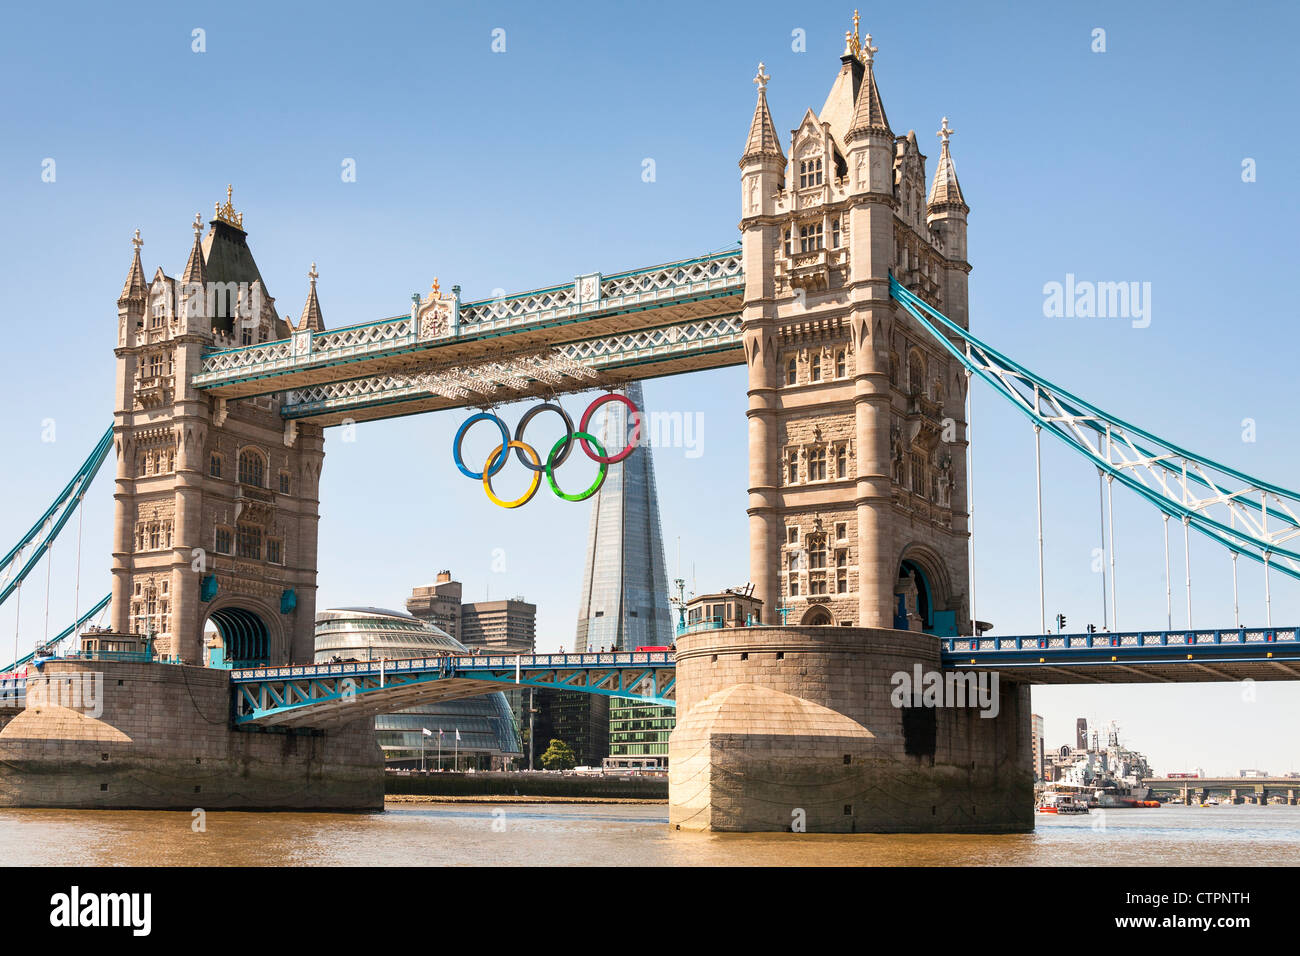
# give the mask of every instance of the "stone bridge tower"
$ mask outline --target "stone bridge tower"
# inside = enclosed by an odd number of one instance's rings
[[[897,137],[890,128],[877,84],[870,34],[860,43],[855,24],[822,112],[807,110],[790,138],[790,157],[784,154],[766,99],[767,76],[760,63],[757,104],[740,164],[746,285],[743,317],[749,384],[751,574],[768,623],[893,627],[947,634],[970,631],[964,369],[890,298],[890,274],[963,326],[967,325],[966,206],[949,152],[947,120],[940,131],[940,156],[927,200],[925,166],[914,132]]]
[[[121,634],[153,634],[155,650],[191,663],[205,662],[204,631],[209,620],[221,638],[221,657],[228,661],[286,663],[312,660],[316,585],[318,486],[324,451],[321,428],[306,424],[287,427],[280,417],[280,396],[272,394],[225,402],[195,389],[190,383],[207,352],[287,337],[294,326],[276,315],[228,192],[226,204],[218,208],[205,237],[197,215],[193,247],[179,281],[158,269],[151,281],[144,276],[137,230],[133,260],[118,304],[117,367],[114,435],[117,454],[111,628]],[[298,327],[322,328],[313,264],[307,301]]]

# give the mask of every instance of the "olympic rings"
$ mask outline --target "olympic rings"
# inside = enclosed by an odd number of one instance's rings
[[[566,427],[565,444],[564,450],[552,464],[548,461],[548,465],[531,464],[525,459],[523,448],[516,448],[516,456],[521,463],[531,470],[539,473],[551,467],[563,464],[572,450],[572,439],[574,430],[572,420],[563,407],[555,403],[545,402],[535,406],[525,413],[515,428],[514,439],[522,444],[523,434],[530,421],[538,414],[547,410],[555,411],[560,415]],[[533,456],[534,463],[538,460],[534,451]]]
[[[596,398],[584,412],[579,429],[575,431],[572,420],[557,402],[542,402],[527,411],[516,426],[513,438],[504,422],[494,413],[486,411],[473,414],[460,425],[453,442],[453,459],[459,471],[467,477],[482,482],[489,500],[503,508],[517,508],[531,501],[539,489],[543,472],[555,496],[567,501],[583,501],[595,495],[603,485],[608,473],[608,466],[626,459],[640,442],[641,412],[632,401],[623,395],[611,393]],[[635,428],[625,448],[616,455],[607,456],[605,447],[588,429],[592,416],[599,407],[615,400],[628,408]],[[566,462],[577,438],[588,457],[599,465],[599,473],[593,483],[583,492],[570,494],[561,490],[554,476],[554,469]],[[488,456],[481,472],[470,471],[464,463],[462,452],[464,439],[470,428],[479,421],[491,421],[497,426],[502,440]],[[543,464],[537,451],[522,439],[527,426],[542,411],[552,411],[562,417],[566,432],[552,447]],[[512,501],[502,500],[493,489],[491,479],[504,468],[512,449],[519,460],[532,474],[532,481],[525,494]]]
[[[582,439],[584,450],[595,461],[605,464],[617,463],[627,458],[639,443],[641,427],[641,413],[634,403],[624,395],[609,393],[594,400],[581,417],[579,428],[580,432],[586,433],[592,416],[597,408],[612,401],[622,402],[629,410],[629,414],[635,422],[635,429],[625,448],[619,453],[611,457],[605,457],[603,447],[600,455],[594,454],[586,438]]]
[[[492,502],[502,507],[510,509],[522,506],[530,501],[539,489],[542,467],[534,468],[531,485],[522,497],[509,502],[501,500],[495,493],[491,484],[492,471],[491,466],[499,454],[503,460],[508,456],[508,452],[502,456],[503,446],[498,446],[489,456],[485,464],[482,481],[487,495]],[[520,441],[509,441],[509,447],[514,449],[521,458],[525,450],[533,459],[534,463],[539,463],[536,451],[530,446]]]
[[[454,462],[463,475],[473,480],[480,480],[484,479],[484,474],[471,472],[465,467],[462,456],[462,446],[465,435],[471,426],[480,421],[494,421],[500,430],[502,448],[510,442],[510,435],[504,423],[494,414],[487,412],[480,412],[465,420],[460,427],[455,437],[453,447],[453,454]],[[498,473],[504,468],[507,457],[503,456],[491,472],[492,476]]]
[[[568,494],[561,491],[554,477],[553,467],[558,461],[556,455],[564,445],[566,453],[572,446],[572,439],[566,435],[554,445],[548,457],[545,472],[552,491],[559,497],[568,501],[578,502],[588,499],[601,488],[607,475],[608,464],[596,456],[592,456],[599,464],[599,473],[595,481],[586,491],[576,494]],[[580,431],[572,436],[582,439],[585,448],[588,439],[595,445],[603,457],[605,450],[594,436]],[[537,474],[534,479],[541,478]]]

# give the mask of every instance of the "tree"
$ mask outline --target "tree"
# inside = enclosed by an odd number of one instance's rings
[[[540,757],[540,762],[546,770],[565,770],[574,768],[576,764],[576,757],[571,748],[563,741],[552,738],[547,749]]]

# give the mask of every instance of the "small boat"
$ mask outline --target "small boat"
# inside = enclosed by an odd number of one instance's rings
[[[1041,813],[1063,814],[1089,813],[1089,807],[1085,802],[1075,799],[1074,795],[1055,791],[1045,791],[1041,796],[1037,811]]]

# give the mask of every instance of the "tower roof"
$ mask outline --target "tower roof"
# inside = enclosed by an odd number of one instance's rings
[[[954,131],[948,126],[948,118],[944,117],[938,135],[942,142],[940,154],[929,196],[928,205],[932,206],[948,204],[966,206],[950,153],[949,140]]]
[[[846,139],[854,139],[858,134],[871,130],[879,130],[891,135],[889,126],[874,74],[873,59],[877,49],[871,45],[872,37],[868,33],[865,38],[865,43],[860,45],[859,51],[864,71],[857,93],[852,121]]]
[[[134,248],[133,259],[121,294],[118,301],[122,304],[129,300],[135,300],[142,301],[147,298],[147,284],[144,274],[141,260],[140,249],[143,243],[140,237],[140,231],[136,228],[132,242]]]
[[[316,291],[316,283],[318,275],[314,261],[308,274],[310,282],[309,293],[297,327],[298,331],[309,329],[314,332],[324,331],[323,319]]]
[[[760,63],[754,82],[758,85],[758,97],[745,149],[741,159],[742,163],[749,159],[766,156],[775,158],[784,163],[785,159],[766,99],[765,90],[769,76],[765,73],[764,64]]]

